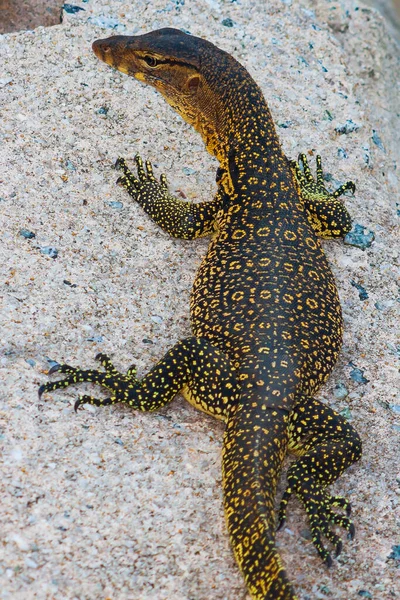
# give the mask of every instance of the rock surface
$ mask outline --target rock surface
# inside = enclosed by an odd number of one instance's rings
[[[14,0],[0,0],[0,34],[29,29],[33,29],[41,25],[48,26],[59,24],[61,20],[63,2],[60,0],[18,0],[18,3]]]
[[[123,370],[134,361],[143,374],[175,341],[189,334],[189,294],[192,281],[208,241],[187,242],[168,239],[114,182],[117,176],[112,166],[119,154],[131,160],[138,151],[169,176],[171,191],[182,190],[191,201],[213,197],[216,162],[208,156],[199,137],[165,103],[157,93],[99,63],[90,50],[92,40],[117,33],[132,34],[166,26],[179,27],[209,39],[237,57],[249,69],[268,99],[286,154],[294,158],[300,150],[321,153],[333,187],[352,178],[357,184],[356,196],[345,199],[356,223],[375,233],[375,241],[365,250],[338,242],[324,244],[337,279],[345,317],[345,343],[337,368],[319,396],[351,419],[364,441],[364,457],[334,485],[335,493],[350,497],[357,533],[329,572],[320,562],[309,539],[305,515],[297,503],[291,502],[287,528],[276,537],[284,562],[302,600],[319,598],[388,600],[400,596],[394,549],[399,521],[399,347],[398,330],[399,291],[398,164],[400,73],[397,51],[377,13],[355,2],[230,1],[208,0],[111,1],[78,3],[85,10],[65,15],[62,25],[2,36],[0,47],[1,162],[0,203],[1,233],[1,308],[0,407],[2,474],[0,482],[0,599],[236,600],[247,596],[230,550],[223,518],[220,461],[223,426],[178,400],[156,414],[136,414],[122,406],[103,409],[87,408],[76,415],[71,408],[79,390],[72,388],[37,400],[37,389],[53,360],[91,368],[97,351],[109,353]],[[337,132],[348,120],[360,126],[347,134]],[[368,296],[361,300],[358,285]],[[350,376],[357,369],[363,377]]]

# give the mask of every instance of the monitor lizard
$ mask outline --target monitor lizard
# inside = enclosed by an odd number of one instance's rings
[[[137,156],[135,175],[121,157],[116,163],[123,173],[118,180],[158,225],[173,237],[188,239],[211,235],[211,242],[195,278],[190,305],[193,336],[180,341],[140,380],[133,366],[124,374],[117,371],[106,354],[97,355],[105,371],[78,369],[65,364],[56,365],[48,373],[61,372],[66,378],[40,386],[39,395],[85,381],[106,387],[111,397],[104,399],[83,395],[75,402],[75,409],[86,403],[100,406],[122,402],[142,411],[153,411],[169,403],[180,391],[192,405],[226,422],[222,457],[225,516],[233,550],[252,597],[258,600],[292,600],[296,597],[275,547],[275,522],[274,499],[284,457],[289,451],[298,457],[288,470],[287,485],[278,514],[279,526],[284,525],[288,500],[294,493],[308,514],[313,543],[322,560],[329,566],[333,560],[323,541],[325,537],[339,555],[343,544],[331,526],[342,526],[352,538],[355,528],[349,517],[351,504],[344,498],[330,495],[326,488],[361,456],[361,442],[356,430],[341,416],[313,397],[335,365],[342,342],[342,314],[334,279],[318,238],[340,238],[351,229],[351,217],[338,197],[347,189],[356,189],[352,181],[330,194],[324,187],[321,160],[317,155],[317,176],[314,180],[305,155],[300,155],[298,163],[289,161],[283,152],[264,95],[245,68],[230,55],[207,41],[169,27],[138,36],[116,36],[92,43],[96,56],[116,69],[156,88],[173,108],[200,133],[209,152],[218,158],[217,192],[212,202],[190,203],[170,195],[165,175],[155,178],[151,163]]]

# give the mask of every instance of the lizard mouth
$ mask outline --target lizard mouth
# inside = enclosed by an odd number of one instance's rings
[[[109,38],[96,40],[92,43],[92,49],[97,58],[104,62],[108,65],[129,76],[135,77],[138,80],[156,87],[160,79],[155,73],[144,72],[140,64],[138,64],[132,51],[129,56],[129,61],[126,60],[126,38],[123,36],[114,36]]]
[[[110,45],[106,42],[109,40],[104,40],[98,39],[100,40],[95,40],[92,44],[92,49],[94,53],[99,59],[108,64],[112,64],[112,53]]]
[[[92,49],[97,58],[109,65],[124,73],[132,76],[136,76],[139,70],[136,66],[134,59],[131,57],[129,62],[129,66],[124,58],[126,53],[126,41],[123,36],[114,36],[109,38],[96,40],[92,43]]]

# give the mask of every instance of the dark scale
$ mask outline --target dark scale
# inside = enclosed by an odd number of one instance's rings
[[[304,154],[297,163],[290,162],[283,153],[267,105],[260,90],[248,73],[234,58],[208,42],[172,29],[163,29],[138,37],[119,36],[94,42],[93,49],[98,58],[117,69],[155,87],[179,114],[201,134],[209,151],[219,159],[217,196],[211,202],[192,204],[170,196],[165,176],[155,178],[151,165],[136,156],[136,173],[132,173],[123,158],[116,162],[122,173],[119,181],[157,224],[172,236],[187,239],[211,235],[212,241],[194,282],[190,306],[193,337],[177,343],[147,375],[139,380],[133,367],[125,375],[118,373],[105,355],[98,355],[105,371],[85,371],[64,365],[51,369],[67,374],[66,379],[40,386],[40,394],[87,380],[109,389],[110,397],[104,400],[86,396],[80,397],[74,408],[86,403],[100,405],[121,402],[147,412],[165,405],[180,391],[196,407],[226,422],[223,456],[223,475],[226,518],[233,549],[252,597],[258,600],[294,600],[295,596],[274,546],[276,525],[274,510],[275,490],[286,452],[299,456],[288,471],[288,485],[279,510],[279,525],[284,524],[289,496],[296,495],[306,510],[316,551],[329,566],[332,560],[325,543],[332,545],[337,556],[343,545],[331,526],[340,525],[353,537],[355,528],[349,519],[350,505],[346,499],[331,496],[326,488],[362,455],[359,435],[340,415],[311,397],[331,373],[342,344],[342,316],[335,282],[317,236],[329,238],[342,237],[351,229],[350,216],[338,197],[347,189],[355,191],[351,181],[331,195],[324,187],[321,160],[317,156],[317,178],[313,178]]]

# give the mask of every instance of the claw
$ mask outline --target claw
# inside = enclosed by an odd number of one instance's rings
[[[136,378],[137,373],[137,369],[135,364],[133,364],[128,368],[127,372],[127,376],[134,378]]]
[[[160,183],[162,187],[166,190],[168,189],[168,184],[167,179],[165,174],[161,174],[160,179]]]
[[[286,518],[282,518],[281,520],[280,518],[276,531],[279,531],[285,526],[286,522]]]
[[[355,536],[355,527],[353,523],[351,523],[349,528],[348,539],[353,540]]]
[[[100,361],[106,361],[110,362],[110,360],[107,354],[100,352],[95,356],[95,360]]]
[[[52,366],[48,372],[48,375],[51,375],[59,371],[60,370],[62,365],[60,364],[56,364]]]
[[[74,404],[74,410],[76,414],[78,411],[79,406],[82,404],[83,404],[82,398],[80,397],[79,397]]]
[[[151,162],[148,160],[146,160],[145,165],[146,165],[147,175],[148,179],[149,179],[154,182],[155,182],[155,179]]]
[[[341,196],[347,191],[351,191],[352,194],[354,194],[356,189],[355,183],[351,181],[347,181],[344,185],[340,186],[337,190],[332,193],[333,197],[337,198]]]
[[[146,178],[146,174],[144,170],[143,163],[143,161],[140,155],[136,153],[135,160],[137,167],[137,172],[140,180],[144,179]]]
[[[113,403],[111,398],[100,399],[91,397],[87,395],[83,395],[78,398],[74,404],[74,410],[76,413],[81,405],[88,404],[94,405],[98,407],[105,405],[109,405]]]
[[[126,167],[126,162],[124,158],[118,157],[114,165],[114,168],[117,170],[122,169],[120,168]]]
[[[331,555],[328,553],[325,559],[325,563],[328,568],[330,568],[332,566],[333,562]]]
[[[292,490],[289,486],[285,491],[282,497],[279,510],[278,517],[278,524],[277,531],[281,530],[284,526],[286,522],[286,514],[287,506],[288,502],[292,495]]]

